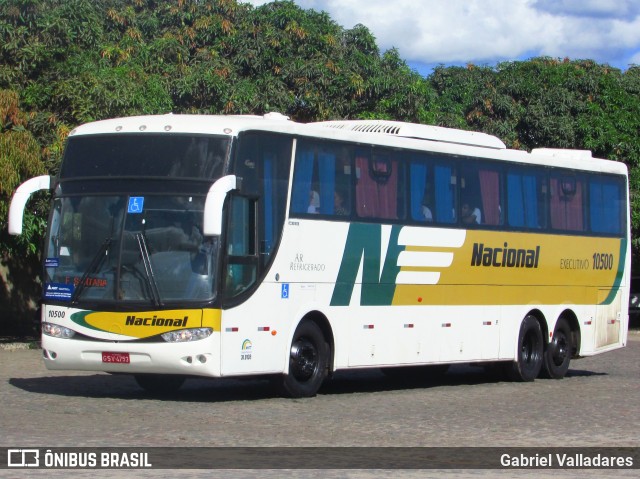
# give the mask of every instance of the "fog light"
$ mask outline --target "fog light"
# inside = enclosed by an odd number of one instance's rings
[[[50,323],[42,323],[42,330],[43,334],[54,337],[59,338],[67,339],[71,338],[75,335],[74,331],[70,329],[56,324]]]
[[[210,336],[213,331],[212,328],[196,328],[192,329],[186,329],[175,331],[168,332],[161,335],[162,338],[167,342],[184,342],[201,340]]]

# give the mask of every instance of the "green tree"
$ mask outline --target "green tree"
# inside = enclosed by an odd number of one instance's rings
[[[8,90],[0,90],[0,222],[2,229],[0,234],[3,240],[0,244],[2,254],[36,255],[45,225],[45,210],[43,202],[32,203],[32,207],[27,209],[24,220],[24,231],[21,236],[9,238],[7,234],[7,218],[10,201],[15,189],[25,180],[45,173],[46,169],[41,157],[42,152],[38,143],[27,128],[27,116],[19,107],[18,96],[16,92]]]

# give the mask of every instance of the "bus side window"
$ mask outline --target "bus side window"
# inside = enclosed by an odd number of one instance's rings
[[[434,221],[434,207],[433,188],[432,184],[433,180],[431,170],[426,163],[417,158],[411,162],[409,170],[409,182],[410,210],[411,218],[416,221],[430,223]]]
[[[566,175],[552,175],[550,181],[550,197],[551,227],[556,230],[567,231],[584,231],[585,227],[584,216],[584,188],[583,181],[579,177]]]
[[[349,215],[351,210],[351,178],[350,149],[336,143],[324,142],[312,143],[300,140],[298,144],[292,188],[291,214],[316,214],[326,216],[344,217]]]
[[[591,230],[596,233],[623,235],[625,223],[624,216],[624,183],[617,178],[597,177],[592,177],[589,181],[589,215]]]
[[[314,214],[319,213],[320,201],[320,197],[318,191],[312,187],[314,168],[314,150],[305,145],[300,142],[296,155],[292,188],[291,213],[310,213]]]
[[[507,192],[508,210],[507,221],[509,225],[518,228],[540,229],[546,227],[546,210],[545,205],[546,187],[546,183],[543,177],[532,172],[524,170],[522,171],[514,170],[507,173]]]
[[[502,212],[503,204],[501,196],[501,174],[499,170],[471,163],[463,166],[460,177],[461,213],[460,222],[468,226],[468,224],[496,226],[502,224],[503,220]]]
[[[255,226],[256,206],[255,201],[239,196],[232,196],[229,206],[230,210],[228,223],[226,245],[228,262],[226,270],[225,283],[225,297],[234,297],[251,287],[257,279],[257,260],[255,236]]]
[[[398,162],[387,153],[376,152],[371,155],[367,152],[361,151],[356,154],[356,172],[357,177],[356,194],[356,211],[359,217],[385,219],[398,219],[398,173],[399,167]]]
[[[455,171],[452,167],[441,165],[435,165],[434,170],[435,198],[435,222],[449,224],[456,222],[456,216],[455,211],[456,205],[455,201],[457,188],[457,181]]]

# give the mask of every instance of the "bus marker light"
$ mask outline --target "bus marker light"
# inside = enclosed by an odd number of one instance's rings
[[[422,301],[422,297],[418,297],[417,300],[420,304]]]
[[[414,328],[414,324],[404,324],[404,328]]]
[[[225,331],[228,332],[238,332],[239,330],[239,328],[237,327],[229,327],[231,328],[226,328]]]
[[[278,331],[275,330],[271,331],[271,335],[274,336],[278,335],[277,334],[277,332]]]
[[[364,325],[363,329],[374,329],[374,325],[372,324],[370,325]]]
[[[484,321],[483,324],[485,326],[489,326],[493,323],[490,321]]]
[[[590,321],[585,321],[584,324],[588,326],[590,326],[592,323],[592,321],[588,320]]]
[[[451,323],[442,323],[442,327],[447,328],[451,327],[452,326]]]
[[[261,332],[270,331],[270,327],[266,326],[262,327],[258,327],[258,331]]]

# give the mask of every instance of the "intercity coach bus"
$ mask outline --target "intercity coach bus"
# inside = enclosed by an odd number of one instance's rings
[[[424,375],[460,362],[501,367],[512,380],[531,381],[538,377],[563,378],[572,359],[624,347],[627,339],[630,266],[628,178],[625,164],[593,158],[589,151],[538,149],[528,152],[507,149],[499,138],[480,133],[390,121],[334,121],[300,124],[271,112],[263,116],[158,115],[104,120],[80,126],[69,134],[59,174],[26,180],[17,190],[10,205],[9,232],[21,234],[23,210],[30,195],[41,188],[51,190],[52,202],[43,255],[42,349],[46,368],[133,374],[142,388],[156,392],[177,389],[188,376],[227,377],[265,376],[275,379],[286,396],[314,396],[327,376],[339,370],[370,368]]]

